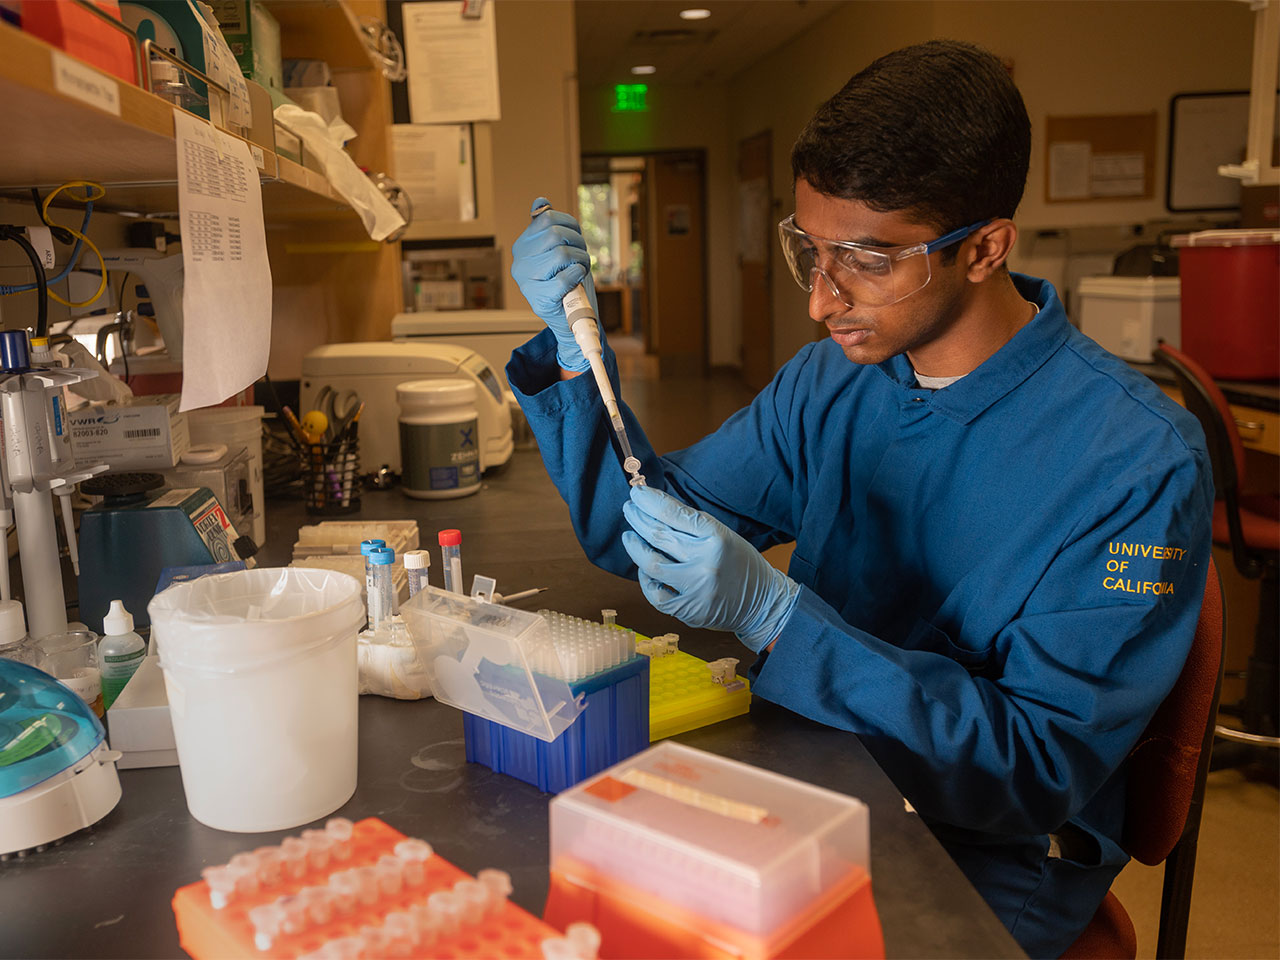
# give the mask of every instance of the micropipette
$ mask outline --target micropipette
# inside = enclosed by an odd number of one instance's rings
[[[587,359],[624,457],[623,468],[629,476],[631,486],[645,486],[645,477],[639,473],[641,462],[633,454],[615,395],[604,365],[598,322],[584,287],[581,283],[563,297],[565,313],[575,340]],[[551,208],[545,203],[532,211],[531,219]]]

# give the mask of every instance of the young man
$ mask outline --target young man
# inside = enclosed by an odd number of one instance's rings
[[[933,41],[882,57],[853,78],[811,120],[792,150],[796,212],[778,227],[787,263],[831,337],[800,349],[752,404],[697,445],[658,458],[632,418],[627,425],[651,486],[628,491],[593,382],[565,324],[560,297],[591,276],[577,224],[564,214],[541,213],[514,246],[513,276],[549,329],[515,352],[507,371],[591,560],[638,580],[653,605],[693,626],[731,630],[756,653],[753,692],[812,718],[856,732],[1029,954],[1057,957],[1085,927],[1126,858],[1119,846],[1125,788],[1124,759],[1181,670],[1198,616],[1209,552],[1213,489],[1203,438],[1195,421],[1146,380],[1071,327],[1051,284],[1007,271],[1028,163],[1030,126],[1020,95],[996,57],[967,44]],[[795,539],[788,576],[765,563],[758,550]]]

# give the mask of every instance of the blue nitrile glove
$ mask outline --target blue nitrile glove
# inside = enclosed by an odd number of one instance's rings
[[[800,586],[774,567],[751,544],[705,512],[695,510],[667,494],[650,487],[633,487],[623,508],[624,516],[635,532],[623,531],[622,544],[638,568],[641,588],[651,605],[691,626],[731,631],[755,653],[776,639],[788,621],[799,595]]]
[[[546,323],[558,340],[557,356],[560,367],[573,371],[587,371],[590,365],[575,340],[562,303],[564,296],[579,284],[583,284],[597,319],[599,311],[590,271],[590,257],[578,223],[572,216],[549,208],[534,218],[513,245],[511,274],[536,315]],[[538,198],[532,203],[531,212],[549,204],[545,198]],[[599,334],[603,345],[604,333],[602,328]]]

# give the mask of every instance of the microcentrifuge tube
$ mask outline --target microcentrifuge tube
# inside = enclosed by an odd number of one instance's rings
[[[460,552],[461,532],[456,529],[439,530],[438,539],[442,554],[442,569],[445,590],[460,594],[464,593]]]

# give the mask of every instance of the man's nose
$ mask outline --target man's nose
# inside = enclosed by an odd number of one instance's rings
[[[848,308],[837,295],[833,284],[823,270],[813,269],[810,276],[809,314],[815,322],[824,323],[828,317],[845,312]]]

